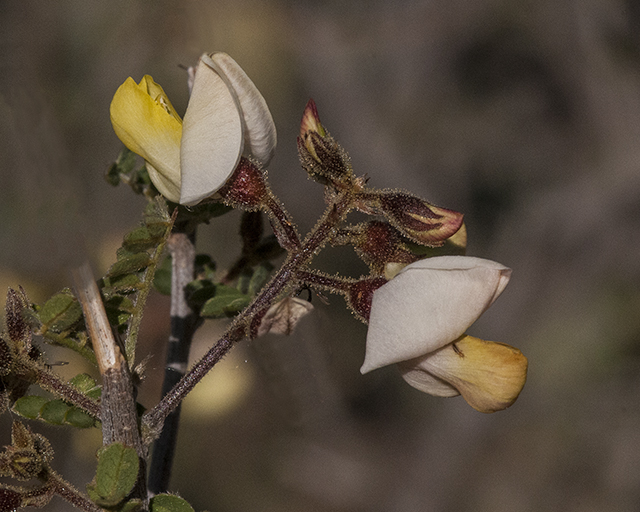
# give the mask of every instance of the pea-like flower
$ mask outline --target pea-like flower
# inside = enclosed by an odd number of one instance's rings
[[[190,98],[183,122],[160,86],[147,74],[138,85],[131,77],[115,93],[110,109],[112,124],[117,135],[128,148],[145,159],[151,180],[158,190],[169,200],[187,205],[193,205],[212,195],[223,186],[234,171],[242,155],[253,156],[266,166],[273,156],[277,139],[275,126],[270,112],[263,97],[241,67],[225,53],[203,54],[196,69]]]
[[[493,412],[510,406],[517,398],[526,380],[527,360],[519,350],[504,344],[485,341],[463,334],[505,289],[512,270],[496,262],[477,258],[460,256],[442,256],[424,259],[406,266],[392,279],[374,292],[369,320],[365,360],[360,372],[364,373],[397,362],[406,381],[417,389],[438,396],[451,396],[462,394],[470,405],[481,412]]]

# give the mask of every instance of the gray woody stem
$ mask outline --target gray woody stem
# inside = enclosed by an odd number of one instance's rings
[[[168,241],[167,246],[172,258],[171,307],[171,333],[168,344],[162,395],[167,394],[184,375],[187,369],[189,352],[193,336],[199,324],[199,318],[188,305],[185,293],[185,286],[194,279],[195,245],[194,247],[195,231],[183,232],[181,226],[176,225]],[[179,405],[166,419],[161,434],[154,444],[149,476],[149,490],[155,494],[167,492],[176,445],[180,414]]]
[[[101,416],[104,446],[118,441],[127,446],[135,448],[138,454],[141,466],[138,482],[134,491],[136,497],[146,500],[146,484],[144,476],[146,472],[146,451],[142,444],[138,424],[133,385],[127,363],[117,344],[107,318],[103,302],[89,265],[87,262],[72,271],[77,296],[81,303],[88,331],[93,345],[102,379]]]

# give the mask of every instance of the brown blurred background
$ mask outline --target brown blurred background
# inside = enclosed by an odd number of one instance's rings
[[[259,87],[271,108],[278,129],[279,147],[269,173],[274,189],[305,233],[323,210],[321,187],[307,179],[297,163],[295,139],[305,102],[313,96],[325,125],[349,152],[357,173],[370,175],[372,186],[405,188],[437,204],[465,212],[469,233],[469,254],[494,259],[514,268],[513,280],[501,298],[469,333],[518,346],[530,359],[529,381],[517,403],[505,412],[482,416],[457,399],[434,399],[407,386],[393,367],[360,376],[366,330],[346,312],[341,298],[313,302],[317,308],[293,336],[266,338],[240,344],[186,403],[172,488],[202,511],[412,512],[431,511],[636,511],[640,502],[640,101],[640,4],[633,0],[485,1],[465,2],[330,0],[113,1],[108,2],[4,0],[0,5],[0,279],[3,287],[22,284],[36,302],[71,282],[65,268],[88,251],[98,272],[108,268],[123,234],[138,222],[144,202],[123,187],[111,188],[101,177],[122,147],[110,128],[108,109],[112,94],[129,75],[139,80],[146,72],[162,85],[180,113],[187,103],[186,76],[180,65],[192,65],[203,51],[223,50],[233,56]],[[77,434],[37,424],[33,426],[54,440],[55,468],[81,487],[92,477],[100,438],[96,430]],[[167,298],[153,295],[138,358],[151,355],[140,401],[149,408],[157,401],[168,322]],[[232,214],[200,230],[200,249],[212,252],[221,269],[230,262],[237,243],[237,215]],[[346,250],[328,250],[317,260],[317,268],[356,276],[367,270]],[[203,353],[223,326],[210,321],[199,334],[196,352]],[[68,360],[68,354],[47,350],[51,360]],[[73,362],[59,370],[70,377],[79,367]],[[54,500],[48,510],[69,510],[67,505]],[[6,416],[0,441],[9,442]]]

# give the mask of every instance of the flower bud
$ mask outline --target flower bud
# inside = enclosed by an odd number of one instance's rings
[[[10,450],[10,469],[12,477],[21,480],[29,480],[37,477],[43,471],[43,464],[37,453],[32,449],[23,449],[19,450]]]
[[[463,214],[454,211],[434,206],[419,198],[402,192],[382,192],[373,196],[368,202],[368,206],[375,211],[380,211],[389,221],[395,227],[405,236],[416,243],[428,246],[441,246],[445,240],[456,233],[461,227],[463,220]]]
[[[268,192],[263,172],[258,166],[246,158],[242,157],[239,164],[231,176],[226,183],[218,192],[222,197],[225,204],[235,207],[242,207],[248,209],[256,209],[265,201],[268,196]]]
[[[0,488],[0,512],[13,512],[22,506],[23,502],[22,498],[22,494],[17,491],[10,489]]]
[[[356,251],[363,261],[371,267],[373,273],[378,274],[383,274],[385,266],[390,262],[407,264],[417,261],[419,257],[411,253],[402,241],[400,234],[395,228],[386,222],[378,221],[371,221],[356,226],[354,231],[355,235],[352,241]]]
[[[300,128],[300,138],[304,140],[308,132],[317,132],[321,137],[325,137],[327,133],[320,121],[316,105],[313,99],[310,99],[305,108]],[[313,155],[312,146],[306,146]]]
[[[302,166],[311,178],[325,185],[331,184],[338,188],[350,185],[355,177],[347,154],[342,148],[326,131],[320,122],[314,100],[309,100],[302,118],[300,133],[298,140],[298,150]]]
[[[526,381],[528,363],[526,357],[517,349],[505,344],[482,340],[469,336],[463,336],[454,342],[437,351],[419,358],[399,363],[403,378],[413,387],[436,396],[453,396],[461,394],[472,407],[480,412],[489,413],[504,409],[513,404],[519,395]]]
[[[365,278],[355,282],[350,285],[346,296],[347,303],[358,318],[364,322],[369,322],[370,315],[373,296],[375,291],[388,281],[382,277],[373,277],[371,278]]]
[[[11,367],[13,360],[13,355],[11,350],[9,346],[4,339],[0,338],[0,377],[7,376],[11,371]]]

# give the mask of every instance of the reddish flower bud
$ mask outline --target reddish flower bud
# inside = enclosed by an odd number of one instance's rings
[[[258,166],[246,158],[242,157],[234,172],[223,187],[218,192],[222,197],[225,204],[235,207],[242,207],[248,209],[255,209],[261,206],[269,196],[268,191],[263,172]]]
[[[18,492],[14,490],[10,489],[6,489],[2,488],[4,489],[0,489],[0,512],[9,512],[17,510],[22,504],[22,495]]]
[[[298,148],[301,164],[311,178],[325,185],[332,184],[337,188],[350,185],[355,177],[353,173],[348,155],[336,141],[329,135],[320,122],[316,106],[313,100],[309,100],[302,118]]]
[[[382,277],[363,278],[362,279],[350,285],[346,296],[347,302],[350,307],[359,319],[368,324],[373,296],[375,291],[388,281]]]
[[[428,246],[441,246],[445,240],[457,232],[461,227],[463,220],[463,215],[458,212],[434,206],[419,198],[402,192],[384,192],[377,195],[375,201],[381,212],[386,216],[390,223],[400,231],[403,235],[417,243]]]
[[[414,254],[406,247],[398,230],[386,222],[378,221],[370,221],[370,222],[358,225],[355,230],[356,235],[353,241],[355,250],[364,262],[368,264],[374,273],[380,275],[384,273],[384,268],[387,263],[402,263],[409,264],[421,258]]]
[[[307,104],[304,111],[300,129],[300,138],[305,139],[307,132],[316,132],[323,137],[327,134],[320,121],[316,105],[313,99],[310,99]]]

